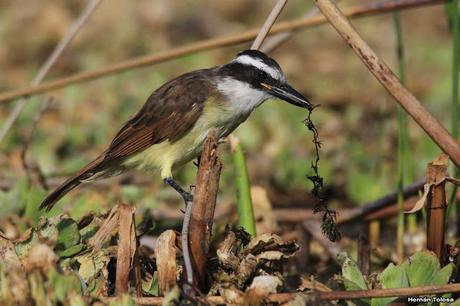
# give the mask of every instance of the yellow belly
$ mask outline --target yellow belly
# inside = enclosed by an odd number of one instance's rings
[[[162,178],[172,177],[172,170],[173,168],[184,164],[199,156],[201,152],[203,144],[210,129],[215,128],[219,138],[232,131],[243,121],[248,117],[246,116],[236,116],[231,108],[219,106],[215,103],[208,103],[204,109],[203,114],[194,125],[192,129],[181,138],[172,143],[167,140],[161,143],[155,144],[143,151],[127,159],[123,164],[125,167],[143,170],[160,170]]]

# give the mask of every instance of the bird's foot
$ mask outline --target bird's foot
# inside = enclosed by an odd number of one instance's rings
[[[186,191],[178,184],[171,178],[165,178],[164,180],[165,184],[167,184],[177,191],[180,194],[184,201],[186,206],[187,206],[188,203],[193,202],[193,195],[189,192]]]

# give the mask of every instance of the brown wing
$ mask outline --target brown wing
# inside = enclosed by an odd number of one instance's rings
[[[152,145],[167,140],[172,142],[178,139],[186,132],[191,129],[203,111],[204,103],[210,92],[212,84],[209,81],[208,76],[211,70],[200,70],[183,75],[166,83],[154,92],[148,99],[140,111],[139,111],[122,127],[113,140],[105,154],[104,162],[108,162],[140,152]]]

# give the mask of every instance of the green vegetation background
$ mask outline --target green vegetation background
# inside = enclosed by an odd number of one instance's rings
[[[331,27],[325,25],[301,31],[271,54],[280,64],[291,83],[320,107],[314,112],[313,119],[318,128],[323,145],[320,170],[330,191],[332,204],[337,208],[364,203],[396,190],[396,105]],[[241,31],[261,25],[273,3],[269,1],[130,1],[112,0],[103,2],[52,70],[48,79],[99,68],[130,58],[166,50],[199,40]],[[192,70],[222,64],[230,60],[238,51],[250,47],[245,44],[199,53],[156,65],[51,92],[56,101],[44,116],[35,132],[28,155],[40,165],[47,176],[62,177],[72,173],[103,151],[121,125],[141,106],[152,91],[171,78]],[[245,149],[252,184],[290,194],[312,188],[306,178],[313,155],[312,136],[301,122],[306,116],[305,112],[280,101],[269,101],[260,107],[237,131]],[[0,91],[26,86],[31,81],[38,68],[85,5],[85,1],[36,0],[27,2],[0,0]],[[443,5],[401,12],[401,17],[406,57],[406,72],[407,86],[446,127],[450,125],[451,39]],[[40,104],[48,99],[47,95],[32,98],[20,119],[2,146],[0,157],[0,181],[12,182],[14,188],[0,192],[0,215],[17,212],[27,206],[31,216],[46,192],[38,188],[26,186],[20,160],[21,145],[28,127]],[[151,183],[140,186],[112,184],[108,189],[89,186],[78,190],[63,199],[52,214],[62,210],[71,212],[76,218],[89,210],[99,210],[113,205],[119,200],[135,203],[147,209],[179,202],[179,198],[169,188],[165,188],[156,173],[135,173],[151,179]],[[390,66],[396,69],[395,40],[391,14],[355,19],[352,23]],[[426,163],[436,157],[439,151],[429,138],[410,120],[411,149],[416,179],[423,176]],[[220,201],[235,199],[232,164],[227,145],[220,147],[224,163],[220,193]],[[300,17],[311,8],[305,1],[291,0],[281,16],[280,21]],[[192,163],[175,175],[183,185],[193,184],[196,170]],[[0,123],[4,121],[14,104],[0,107]],[[346,1],[343,6],[368,2],[364,1]]]

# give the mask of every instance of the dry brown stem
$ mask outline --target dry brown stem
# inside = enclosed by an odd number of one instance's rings
[[[208,288],[208,278],[206,265],[208,254],[216,201],[222,164],[219,160],[217,154],[217,136],[215,130],[211,130],[204,145],[196,180],[196,188],[194,194],[193,208],[192,208],[189,231],[189,240],[192,264],[194,269],[194,284],[204,291]]]
[[[94,253],[101,249],[103,244],[115,234],[118,229],[119,222],[120,218],[118,205],[112,209],[102,225],[93,237],[90,238],[88,242],[88,247],[92,247]]]
[[[366,223],[364,223],[362,227],[363,229],[358,238],[358,253],[357,260],[358,266],[363,274],[364,275],[368,275],[370,274],[371,262],[371,249],[369,239],[369,225],[366,221]]]
[[[124,204],[119,204],[119,234],[117,258],[116,271],[116,284],[115,282],[116,294],[119,295],[128,292],[129,286],[129,276],[131,269],[133,266],[133,261],[136,251],[136,239],[134,219],[134,207]]]
[[[377,55],[361,37],[336,5],[329,0],[315,0],[316,5],[326,17],[330,23],[359,57],[371,72],[395,99],[415,121],[432,139],[444,152],[448,154],[457,167],[460,167],[460,146],[457,142],[434,116],[426,110],[413,94],[403,86],[397,77],[386,64]]]
[[[250,41],[255,38],[260,29],[253,29],[241,33],[214,38],[206,40],[146,56],[136,58],[117,63],[101,69],[97,70],[79,73],[44,83],[35,87],[28,87],[10,91],[0,94],[0,103],[4,103],[11,100],[21,97],[29,96],[53,90],[74,84],[88,81],[133,69],[147,66],[173,59],[201,51],[214,49],[220,47],[228,46]],[[395,10],[414,8],[427,5],[442,4],[442,0],[392,0],[355,6],[345,10],[344,13],[347,17],[359,17],[385,13]],[[319,25],[325,23],[326,19],[322,16],[313,16],[306,18],[302,18],[290,21],[280,22],[271,29],[268,35],[289,31],[294,31],[308,27]]]
[[[445,186],[445,182],[444,178],[447,176],[448,158],[446,155],[442,154],[442,155],[430,163],[428,164],[426,176],[426,184],[431,185],[426,204],[427,212],[427,249],[433,251],[442,262],[445,231],[444,227],[445,221],[445,215],[447,206]]]
[[[366,298],[401,297],[433,295],[439,295],[449,293],[460,292],[460,286],[459,282],[454,284],[426,286],[407,288],[382,289],[349,291],[318,291],[314,293],[319,300],[348,300]],[[298,293],[276,293],[267,295],[265,299],[266,302],[283,304],[292,300],[296,297]],[[134,298],[135,302],[139,305],[161,305],[165,299],[158,297]],[[206,301],[212,304],[225,304],[224,298],[220,296],[207,296]],[[104,298],[103,300],[108,302],[113,300],[113,298]]]
[[[264,41],[267,35],[270,30],[283,9],[287,2],[287,0],[278,0],[260,30],[251,47],[251,49],[259,49]]]

